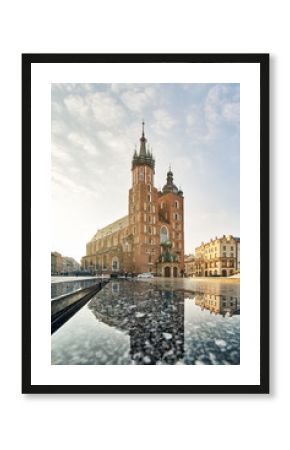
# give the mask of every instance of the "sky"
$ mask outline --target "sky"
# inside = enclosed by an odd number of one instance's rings
[[[141,136],[141,121],[145,120],[145,134],[156,161],[155,186],[160,190],[166,181],[166,174],[170,164],[174,175],[174,183],[184,191],[184,212],[185,254],[192,254],[202,241],[228,234],[239,236],[240,208],[240,84],[83,84],[52,84],[52,153],[51,157],[52,195],[52,234],[51,251],[59,251],[62,255],[74,257],[78,262],[85,253],[86,244],[99,229],[128,214],[128,191],[131,185],[131,161],[135,147],[139,148],[139,140]]]

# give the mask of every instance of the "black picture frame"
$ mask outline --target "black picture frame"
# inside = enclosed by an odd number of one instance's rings
[[[71,394],[251,394],[269,394],[269,58],[269,54],[22,54],[22,61],[22,393]],[[31,380],[31,67],[32,63],[60,63],[64,64],[77,63],[118,63],[122,64],[133,63],[188,63],[192,64],[199,63],[213,64],[218,63],[255,63],[260,65],[260,235],[260,258],[261,266],[260,289],[260,384],[254,385],[130,385],[32,385]]]

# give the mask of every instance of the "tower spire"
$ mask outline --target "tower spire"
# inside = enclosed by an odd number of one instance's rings
[[[142,135],[140,139],[140,156],[146,157],[146,143],[147,141],[145,137],[144,128],[144,126],[145,124],[143,119],[142,124]]]
[[[152,152],[152,146],[150,150],[147,140],[145,136],[144,127],[145,123],[143,119],[142,121],[142,134],[140,138],[140,149],[138,154],[136,150],[135,149],[133,156],[132,164],[132,168],[133,170],[136,166],[147,165],[153,169],[154,172],[155,165],[155,161]]]

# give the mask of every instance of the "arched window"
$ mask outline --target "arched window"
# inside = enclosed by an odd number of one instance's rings
[[[169,240],[168,230],[167,227],[163,226],[162,226],[160,230],[160,243],[163,243]]]
[[[117,257],[113,257],[112,260],[112,269],[113,271],[117,271],[119,268],[119,261]]]
[[[175,208],[177,208],[178,210],[179,206],[179,202],[177,201],[175,201]]]

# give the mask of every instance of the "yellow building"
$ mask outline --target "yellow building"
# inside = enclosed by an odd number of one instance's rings
[[[201,242],[203,243],[195,249],[195,265],[194,276],[201,277],[222,276],[224,277],[232,275],[240,271],[240,238],[229,235],[224,235],[220,238],[211,239],[208,243]]]

